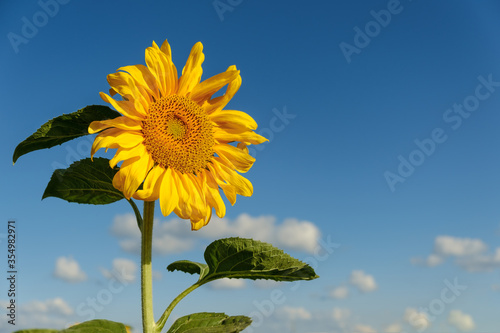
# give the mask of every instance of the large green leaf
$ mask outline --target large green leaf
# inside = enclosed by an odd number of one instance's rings
[[[251,318],[244,316],[228,316],[223,313],[196,313],[182,317],[176,320],[167,333],[198,333],[196,332],[205,333],[235,333],[240,332],[251,324]]]
[[[26,329],[28,330],[23,330],[15,331],[12,333],[57,333],[61,332],[59,330],[45,329]]]
[[[173,263],[168,266],[168,270],[172,271],[176,270],[191,274],[199,274],[201,278],[205,276],[209,271],[208,265],[200,263],[187,260],[181,260]]]
[[[101,320],[97,319],[99,320],[94,320],[85,322],[71,327],[67,329],[61,331],[60,333],[127,333],[127,327],[123,324],[106,320]]]
[[[223,278],[268,279],[278,281],[312,280],[318,278],[313,268],[297,259],[294,258],[275,247],[270,244],[251,239],[235,238],[227,238],[214,241],[206,248],[204,256],[208,267],[208,271],[201,269],[202,264],[184,261],[178,261],[171,264],[166,268],[170,271],[177,270],[192,274],[196,273],[200,274],[199,285],[218,279]],[[196,269],[197,264],[200,268]]]
[[[121,114],[106,106],[96,105],[91,105],[69,114],[64,114],[50,120],[44,124],[33,134],[19,144],[15,149],[13,156],[13,162],[15,163],[19,157],[30,152],[41,149],[50,148],[68,141],[88,134],[88,127],[92,121],[111,119],[121,116]]]
[[[127,333],[127,327],[123,324],[106,320],[92,320],[68,328],[63,330],[37,329],[33,329],[16,331],[13,333]]]
[[[110,168],[108,159],[104,158],[94,158],[92,162],[91,158],[88,158],[75,162],[66,169],[59,169],[55,170],[44,192],[42,199],[49,197],[56,197],[67,201],[88,204],[108,204],[120,200],[124,198],[123,194],[113,186],[112,180],[118,168]]]

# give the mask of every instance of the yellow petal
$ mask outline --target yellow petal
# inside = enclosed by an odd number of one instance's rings
[[[217,182],[220,187],[223,191],[229,201],[230,201],[231,205],[234,205],[236,201],[236,191],[234,187],[234,186],[226,184],[224,180],[221,175],[218,174],[218,170],[215,169],[214,164],[216,163],[208,163],[207,166]]]
[[[142,128],[141,123],[125,116],[121,116],[113,119],[104,120],[100,121],[94,121],[89,125],[88,132],[92,134],[96,133],[104,129],[112,127],[121,129],[125,130],[129,130],[140,131]]]
[[[136,108],[136,104],[131,101],[117,101],[108,95],[101,92],[100,95],[102,99],[106,102],[111,104],[117,111],[121,113],[125,116],[132,119],[142,121],[146,112],[142,106],[142,104],[137,104],[138,108]]]
[[[201,186],[203,187],[207,203],[212,207],[214,207],[216,212],[217,216],[221,218],[225,216],[226,210],[225,205],[220,195],[218,187],[216,183],[214,187],[209,186],[209,180],[208,176],[209,172],[205,170],[205,171],[199,181]],[[213,182],[216,181],[211,177]]]
[[[232,129],[240,131],[249,130],[253,130],[257,129],[257,124],[253,118],[246,113],[241,111],[231,110],[222,110],[213,113],[210,115],[210,119],[217,124],[220,128],[225,129],[231,130]]]
[[[247,131],[239,132],[231,130],[225,130],[220,128],[214,127],[214,138],[222,143],[227,143],[236,141],[254,144],[259,144],[269,140],[253,131]]]
[[[214,146],[214,151],[218,154],[220,158],[224,159],[230,162],[233,167],[239,172],[245,173],[249,170],[255,161],[255,158],[238,148],[227,144],[220,144]]]
[[[204,217],[198,220],[194,219],[191,219],[191,226],[193,231],[201,229],[204,226],[208,224],[211,218],[212,214],[211,208],[207,208],[209,209],[203,214],[205,216]]]
[[[124,161],[133,158],[137,157],[141,157],[146,154],[145,150],[143,145],[139,145],[137,146],[129,149],[123,148],[118,148],[117,151],[114,156],[110,161],[109,163],[111,168],[114,168],[120,161]]]
[[[140,184],[145,180],[146,176],[153,166],[154,162],[149,155],[142,157],[138,159],[130,159],[123,162],[121,166],[119,171],[125,179],[123,181],[123,189],[122,191],[125,197],[128,199],[136,192]]]
[[[238,75],[235,79],[228,84],[226,91],[224,95],[209,100],[204,103],[203,107],[208,114],[212,114],[211,113],[224,108],[234,96],[239,89],[241,85],[242,81],[241,76]],[[228,68],[228,70],[236,70],[236,66],[233,65]]]
[[[183,181],[182,173],[172,169],[172,177],[174,181],[175,187],[177,191],[179,199],[176,209],[174,210],[177,215],[182,218],[187,219],[191,215],[192,211],[191,207],[189,204],[189,194]]]
[[[168,216],[175,208],[178,205],[179,199],[178,193],[173,176],[172,169],[167,167],[167,169],[161,183],[160,194],[160,205],[163,216]]]
[[[140,102],[145,105],[150,102],[150,94],[146,90],[144,86],[140,84],[136,84],[135,80],[129,73],[123,72],[116,72],[108,75],[107,78],[108,82],[113,89],[118,92],[121,96],[126,97],[130,100],[136,100]]]
[[[240,70],[227,70],[227,71],[216,75],[198,84],[193,90],[190,96],[191,99],[198,103],[201,103],[209,99],[212,95],[218,91],[224,86],[231,82],[238,76],[239,76]]]
[[[167,39],[164,39],[166,40],[162,43],[161,50],[164,53],[171,59],[172,58],[172,54],[170,44],[169,44]]]
[[[182,71],[182,75],[179,81],[178,89],[177,94],[181,96],[185,96],[192,91],[195,86],[200,82],[203,70],[201,66],[204,60],[203,48],[202,44],[198,41],[193,47],[186,63]]]
[[[142,143],[143,139],[142,135],[138,132],[126,131],[119,129],[115,128],[111,128],[106,130],[102,132],[95,138],[91,151],[91,156],[93,156],[98,149],[105,148],[132,148]]]
[[[218,158],[214,158],[213,166],[214,166],[216,170],[218,175],[229,184],[235,187],[236,193],[245,196],[251,196],[253,192],[253,187],[250,181],[245,178],[230,168],[219,162]]]
[[[175,93],[177,89],[177,76],[172,73],[172,61],[162,52],[158,49],[154,47],[150,47],[146,49],[146,63],[148,67],[156,79],[159,88],[162,96],[166,96]]]
[[[167,40],[167,38],[163,43],[161,47],[161,50],[166,56],[169,60],[170,65],[171,63],[171,72],[173,77],[176,80],[175,85],[177,88],[178,80],[178,75],[176,67],[172,60],[172,54],[170,46]]]
[[[158,199],[161,185],[162,181],[165,171],[162,167],[156,166],[150,171],[146,177],[145,181],[144,181],[142,190],[136,191],[133,196],[135,199],[149,201],[154,201]]]
[[[246,143],[240,142],[237,144],[237,148],[243,151],[248,154],[249,154],[249,150]]]
[[[206,202],[205,195],[199,183],[198,177],[192,174],[185,174],[186,178],[191,182],[189,190],[191,199],[191,204],[193,207],[193,211],[198,211],[202,216],[205,215],[206,206]]]
[[[146,66],[140,64],[138,65],[120,67],[118,70],[124,71],[130,74],[137,84],[142,85],[146,89],[147,93],[154,97],[156,100],[159,99],[159,89],[157,85],[155,77]]]

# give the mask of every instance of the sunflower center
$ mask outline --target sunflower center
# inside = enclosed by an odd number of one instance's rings
[[[183,173],[196,173],[205,167],[214,154],[213,147],[215,143],[211,121],[206,114],[203,108],[190,99],[182,96],[171,95],[162,98],[150,105],[147,118],[142,122],[142,131],[144,139],[144,145],[156,163],[165,168],[170,167]]]
[[[178,140],[183,139],[186,133],[186,125],[182,120],[178,118],[174,118],[174,119],[168,121],[166,125],[167,129],[167,132],[171,134],[174,139]]]

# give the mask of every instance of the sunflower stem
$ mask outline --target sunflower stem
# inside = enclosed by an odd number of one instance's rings
[[[141,231],[141,289],[142,313],[143,333],[155,333],[155,325],[153,309],[152,280],[152,265],[151,261],[152,243],[153,220],[154,216],[154,209],[155,201],[144,201],[144,208],[143,221]]]
[[[142,228],[143,220],[139,210],[137,206],[133,200],[132,199],[128,199],[130,200],[127,200],[131,206],[135,214],[139,229],[142,230]]]
[[[174,299],[169,305],[156,324],[156,332],[159,333],[163,328],[167,320],[175,306],[186,296],[191,292],[197,288],[201,286],[201,284],[196,283],[191,286],[185,290]]]

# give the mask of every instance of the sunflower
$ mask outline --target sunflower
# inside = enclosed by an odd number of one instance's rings
[[[100,92],[102,99],[113,106],[122,116],[113,119],[91,122],[88,133],[98,133],[91,148],[91,157],[101,148],[117,149],[109,165],[113,167],[122,162],[113,180],[114,187],[121,191],[127,199],[133,198],[146,201],[159,201],[162,213],[165,217],[174,211],[181,219],[190,219],[193,231],[199,229],[209,222],[214,207],[217,216],[224,217],[226,209],[220,193],[221,189],[233,206],[236,200],[236,195],[251,196],[253,192],[252,184],[240,174],[248,171],[256,160],[249,154],[247,145],[258,144],[268,140],[252,131],[257,128],[256,122],[247,114],[241,111],[223,109],[239,89],[241,82],[240,71],[234,66],[230,66],[226,71],[201,82],[203,57],[203,45],[199,42],[193,46],[180,78],[173,63],[169,43],[165,40],[160,49],[156,43],[146,49],[145,58],[147,66],[139,65],[120,67],[117,72],[106,76],[110,86],[110,95]],[[211,97],[226,85],[225,93],[217,97]],[[120,100],[112,98],[116,94],[122,95]]]

